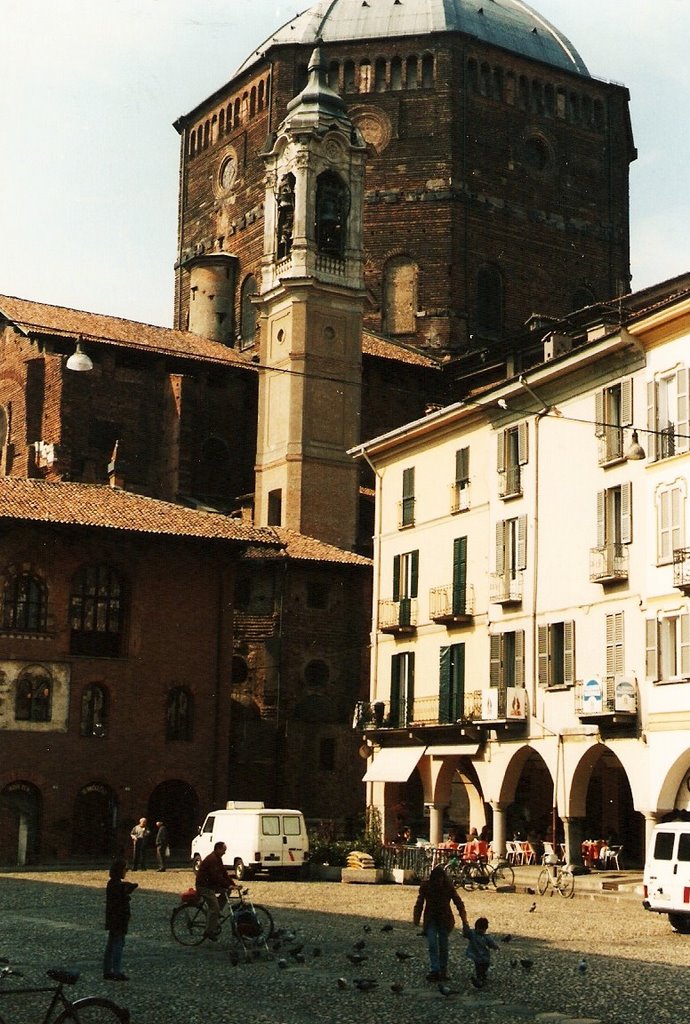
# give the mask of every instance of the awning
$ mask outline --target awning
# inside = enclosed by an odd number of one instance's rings
[[[379,750],[375,755],[372,763],[363,777],[363,781],[372,782],[402,782],[407,781],[427,748],[422,746],[414,747],[388,747]]]

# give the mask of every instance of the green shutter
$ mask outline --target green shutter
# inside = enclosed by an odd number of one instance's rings
[[[410,591],[409,598],[416,598],[418,594],[419,556],[419,551],[416,550],[410,553],[411,562],[410,573]]]
[[[390,721],[393,726],[399,725],[401,704],[401,655],[397,654],[391,657],[391,677],[390,700]]]
[[[439,677],[439,713],[438,717],[439,723],[448,723],[450,719],[450,646],[445,646],[440,648]]]
[[[464,615],[466,610],[467,572],[467,537],[455,538],[453,545],[453,576],[452,609],[453,615]]]
[[[411,652],[406,655],[408,668],[407,679],[406,704],[406,724],[410,723],[414,717],[415,678],[415,653]]]
[[[451,709],[450,707],[451,720],[457,720],[464,717],[465,662],[465,643],[452,645],[452,662]]]
[[[400,598],[400,577],[401,559],[400,555],[395,555],[393,561],[393,601],[398,601]]]

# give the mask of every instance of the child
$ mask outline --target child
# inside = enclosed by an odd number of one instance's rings
[[[455,926],[450,902],[455,904],[462,919],[465,912],[464,905],[442,865],[438,865],[432,869],[428,880],[420,885],[418,898],[413,911],[413,923],[418,926],[422,919],[423,931],[427,939],[431,970],[427,976],[427,981],[443,981],[447,976],[449,934]]]
[[[470,979],[475,988],[484,988],[490,964],[491,956],[490,951],[500,949],[492,937],[487,934],[489,923],[486,917],[481,917],[476,920],[474,929],[470,928],[464,909],[461,913],[463,925],[463,935],[468,941],[466,952],[466,957],[475,963],[475,977]]]
[[[130,916],[130,895],[139,885],[124,881],[127,870],[127,862],[123,859],[116,859],[111,865],[106,891],[106,909],[105,926],[108,931],[108,938],[104,955],[103,974],[105,980],[125,981],[129,978],[122,972],[122,957]]]

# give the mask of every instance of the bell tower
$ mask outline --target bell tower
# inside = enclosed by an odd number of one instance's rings
[[[363,294],[362,203],[365,144],[349,119],[343,101],[328,85],[318,48],[310,60],[307,87],[287,105],[287,116],[271,140],[271,149],[266,154],[265,231],[259,306],[260,326],[260,371],[255,503],[257,525],[281,525],[347,549],[354,546],[357,531],[358,469],[346,451],[359,441],[361,390],[361,346]]]

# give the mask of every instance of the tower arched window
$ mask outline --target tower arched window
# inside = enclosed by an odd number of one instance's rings
[[[500,334],[503,326],[504,306],[504,293],[502,277],[498,268],[491,266],[484,266],[479,269],[477,276],[476,305],[476,324],[478,332],[488,337],[495,337]]]
[[[45,585],[40,578],[29,573],[11,573],[5,580],[3,596],[3,629],[33,632],[42,632],[46,631],[47,611],[47,595]]]
[[[225,134],[225,110],[221,109],[219,113],[218,121],[218,125],[219,135]]]
[[[359,70],[359,86],[358,91],[363,93],[370,92],[372,88],[372,68],[370,63],[368,60],[364,60],[360,63]]]
[[[417,89],[418,85],[418,61],[416,56],[411,56],[407,58],[406,65],[406,88],[409,90]]]
[[[402,61],[400,57],[394,57],[391,62],[391,90],[400,90],[402,87]]]
[[[386,88],[386,67],[387,67],[385,58],[377,58],[375,63],[374,88],[376,92],[383,92]]]
[[[193,737],[193,698],[190,692],[184,687],[176,687],[170,691],[168,695],[166,715],[166,740],[171,741],[191,741]]]
[[[315,231],[317,248],[319,252],[338,258],[343,258],[347,232],[347,218],[349,211],[349,193],[346,186],[337,174],[326,170],[317,178],[316,197],[316,220]]]
[[[258,85],[257,98],[258,110],[261,111],[264,109],[265,101],[265,84],[264,80],[261,80]]]
[[[249,116],[251,117],[255,116],[256,110],[256,88],[257,87],[253,86],[250,92],[249,109]]]
[[[382,330],[389,335],[413,334],[416,330],[416,315],[418,304],[417,294],[418,290],[418,265],[407,256],[401,255],[389,260],[384,269],[383,279]]]
[[[242,284],[240,296],[240,348],[244,349],[252,346],[255,342],[257,330],[257,309],[251,300],[258,292],[256,279],[253,275],[249,275]]]
[[[295,177],[291,172],[282,177],[278,187],[277,200],[277,213],[276,218],[277,232],[276,247],[278,260],[283,260],[291,253],[293,240],[295,197]]]
[[[351,60],[349,60],[344,63],[344,90],[347,94],[355,91],[355,63]]]
[[[117,572],[108,564],[92,564],[84,567],[76,573],[72,580],[70,600],[70,619],[71,629],[70,654],[106,657],[117,657],[122,655],[124,646],[125,608],[124,586]]]
[[[90,684],[83,690],[81,704],[80,735],[86,737],[102,737],[106,735],[108,705],[107,694],[105,688],[97,684]]]
[[[425,54],[422,59],[422,88],[432,88],[434,84],[434,57],[430,54]]]
[[[329,65],[327,76],[328,84],[330,88],[337,92],[340,92],[340,63],[337,61],[331,61]]]
[[[189,145],[189,154],[190,158],[194,158],[196,151],[196,131],[192,130],[190,134]]]
[[[51,718],[51,709],[53,684],[51,676],[47,669],[39,665],[34,665],[24,669],[17,678],[15,700],[15,717],[17,721],[48,722]]]

